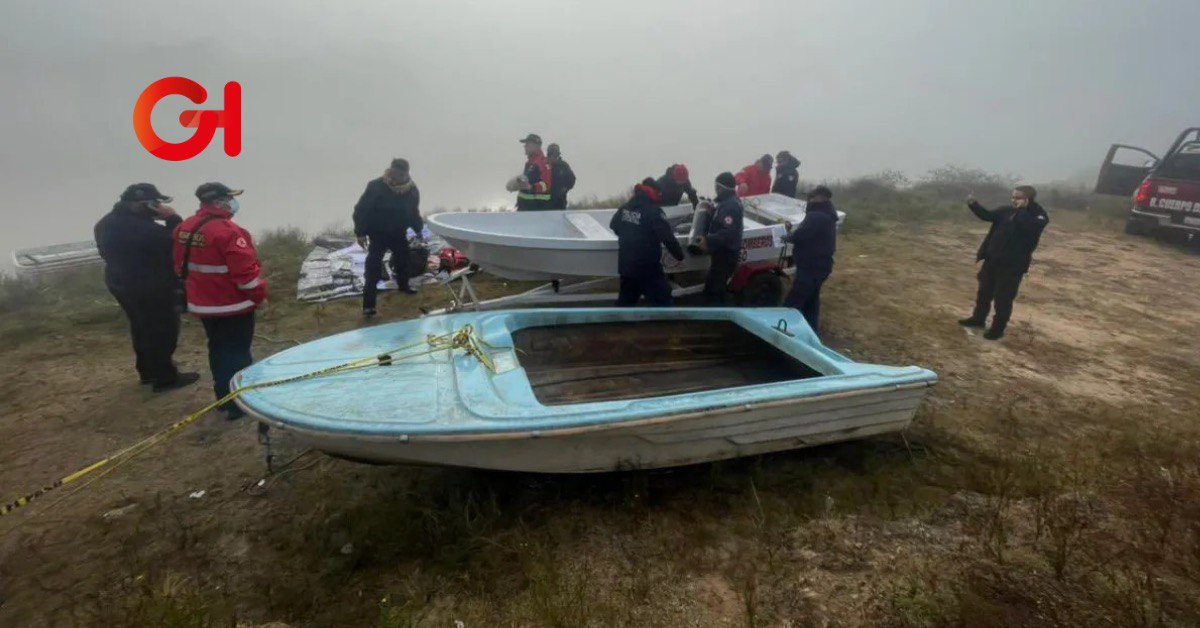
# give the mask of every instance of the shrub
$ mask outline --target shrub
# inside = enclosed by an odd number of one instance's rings
[[[978,168],[968,168],[952,165],[948,165],[943,167],[932,169],[913,186],[913,191],[937,200],[946,201],[960,201],[972,192],[981,199],[1004,196],[1018,183],[1018,179],[1010,175],[1002,175],[988,172]]]
[[[304,231],[294,227],[284,227],[266,231],[257,238],[256,246],[266,277],[273,302],[294,299],[296,284],[299,278],[301,264],[312,248],[312,241]]]

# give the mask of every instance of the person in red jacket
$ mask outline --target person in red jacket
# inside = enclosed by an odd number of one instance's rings
[[[764,154],[758,161],[745,167],[735,175],[737,195],[743,197],[770,193],[771,187],[771,171],[774,160],[769,154]]]
[[[524,145],[524,151],[527,159],[523,172],[523,180],[520,184],[516,207],[518,211],[540,210],[549,209],[551,205],[551,189],[552,177],[549,162],[542,150],[542,139],[538,135],[531,133],[519,141]]]
[[[238,371],[252,364],[251,346],[254,332],[256,309],[267,299],[267,288],[250,234],[231,220],[240,208],[236,197],[243,192],[214,182],[200,185],[195,192],[201,204],[198,211],[175,228],[173,253],[176,272],[183,278],[187,310],[202,321],[207,337],[210,369],[214,380],[214,393],[219,400],[230,393],[230,381]],[[231,401],[221,408],[227,420],[236,420],[245,414]]]

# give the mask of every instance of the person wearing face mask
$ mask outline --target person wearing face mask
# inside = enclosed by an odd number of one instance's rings
[[[701,249],[710,255],[710,266],[705,280],[704,293],[705,304],[711,306],[722,306],[726,304],[728,293],[727,284],[740,263],[743,234],[743,207],[736,192],[737,182],[733,174],[728,172],[723,172],[715,178],[715,212],[709,224],[708,231],[701,243]]]
[[[804,218],[793,232],[790,222],[784,225],[791,232],[788,239],[793,246],[793,257],[795,269],[790,290],[784,301],[784,306],[798,308],[815,334],[819,332],[820,290],[832,271],[836,247],[837,213],[831,201],[832,193],[827,186],[817,186],[808,193]]]
[[[253,362],[251,350],[255,324],[255,312],[267,299],[267,286],[262,276],[262,269],[249,232],[232,221],[240,207],[237,197],[243,192],[213,181],[200,185],[195,192],[201,204],[197,212],[176,227],[174,233],[174,269],[184,280],[184,291],[187,311],[202,321],[207,337],[209,363],[214,382],[214,393],[219,400],[229,394],[231,377]],[[227,420],[236,420],[245,413],[231,401],[220,408]]]
[[[420,193],[410,175],[409,161],[396,157],[381,177],[370,181],[354,208],[353,216],[354,228],[359,245],[368,251],[365,263],[363,302],[363,316],[369,318],[376,314],[377,285],[382,275],[384,253],[391,252],[390,263],[393,275],[401,292],[412,295],[418,292],[408,284],[408,263],[409,251],[407,231],[411,228],[417,235],[421,234],[424,226],[420,211]]]
[[[983,336],[989,340],[998,340],[1004,335],[1020,283],[1032,260],[1032,255],[1039,243],[1041,234],[1049,222],[1048,214],[1036,201],[1036,190],[1031,186],[1018,186],[1011,192],[1011,204],[990,211],[980,205],[972,193],[967,198],[968,207],[980,219],[992,224],[978,251],[976,261],[984,262],[978,274],[978,289],[974,312],[970,317],[960,320],[959,325],[983,328],[994,301],[995,311],[991,326]]]
[[[172,231],[182,220],[172,208],[164,204],[172,200],[150,183],[137,183],[127,187],[111,210],[95,225],[94,232],[98,250],[105,263],[105,284],[129,320],[136,367],[141,383],[151,385],[156,393],[196,383],[200,376],[193,372],[180,373],[173,361],[173,354],[177,346],[180,328],[180,315],[177,307],[180,284],[171,264]]]

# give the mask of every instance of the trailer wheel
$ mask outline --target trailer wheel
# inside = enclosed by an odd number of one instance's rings
[[[783,293],[783,285],[779,275],[774,272],[759,272],[750,278],[736,296],[736,301],[739,306],[752,307],[775,307],[781,304]]]

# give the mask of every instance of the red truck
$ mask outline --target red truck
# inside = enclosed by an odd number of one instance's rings
[[[1200,127],[1194,127],[1181,133],[1162,158],[1142,148],[1119,144],[1112,145],[1101,168],[1095,189],[1096,193],[1118,195],[1131,197],[1132,203],[1125,230],[1130,234],[1182,235],[1190,242],[1200,242],[1197,236],[1200,232]]]

